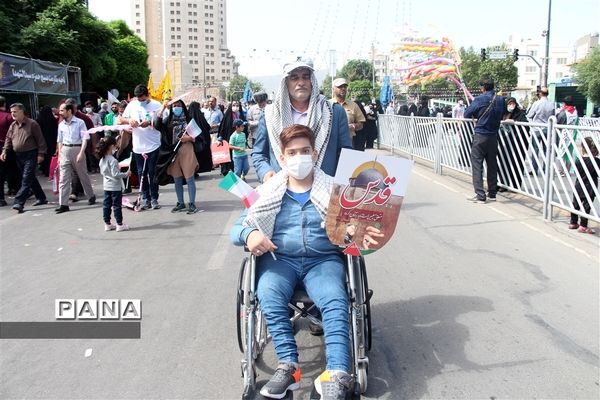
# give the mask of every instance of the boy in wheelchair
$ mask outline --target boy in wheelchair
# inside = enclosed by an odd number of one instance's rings
[[[314,166],[318,156],[314,148],[315,139],[311,129],[303,125],[292,125],[282,130],[280,137],[281,147],[280,163],[283,169],[258,188],[261,197],[240,218],[231,231],[231,239],[235,245],[245,245],[257,258],[257,294],[279,361],[275,374],[263,387],[260,392],[265,397],[280,399],[286,396],[287,391],[299,388],[301,373],[293,329],[288,313],[288,304],[298,283],[302,283],[307,293],[321,312],[325,339],[327,366],[317,381],[323,399],[346,399],[346,393],[352,391],[351,363],[345,263],[339,248],[330,242],[324,227],[333,179]],[[364,239],[376,245],[376,238],[384,235],[374,228]]]

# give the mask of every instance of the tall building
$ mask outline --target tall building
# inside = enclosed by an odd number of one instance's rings
[[[148,49],[148,64],[152,74],[153,81],[158,84],[168,69],[175,93],[180,94],[193,87],[205,87],[209,95],[218,95],[222,83],[232,79],[238,73],[236,60],[227,47],[226,0],[133,0],[131,4],[131,29],[146,42]]]

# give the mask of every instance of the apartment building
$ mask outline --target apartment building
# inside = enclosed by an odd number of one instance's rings
[[[230,80],[238,73],[235,58],[227,48],[226,0],[131,0],[131,28],[148,46],[148,64],[152,74],[153,81],[158,84],[164,75],[165,69],[169,71],[175,94],[180,94],[193,87],[207,87],[209,94],[217,94],[223,83]]]

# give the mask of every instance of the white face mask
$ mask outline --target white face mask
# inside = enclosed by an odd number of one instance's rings
[[[294,177],[296,179],[301,180],[307,177],[314,168],[313,160],[311,155],[297,155],[287,159],[286,168],[290,176]]]
[[[515,106],[514,105],[511,105],[507,106],[507,108],[508,112],[512,112],[515,108]]]
[[[90,113],[94,110],[92,108],[88,107],[86,108],[85,109],[86,113]]]

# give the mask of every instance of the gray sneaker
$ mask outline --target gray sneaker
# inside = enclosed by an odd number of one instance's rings
[[[353,384],[352,377],[344,371],[324,371],[315,381],[316,390],[321,394],[321,400],[345,400],[352,389]]]
[[[155,210],[160,209],[161,207],[157,200],[152,200],[151,203],[151,208]]]
[[[300,368],[296,368],[293,364],[285,363],[280,363],[271,379],[264,385],[260,391],[260,394],[265,397],[277,399],[281,399],[285,397],[288,390],[298,390],[301,377]]]
[[[195,214],[197,211],[198,213],[198,208],[196,207],[194,203],[188,203],[187,213],[188,215]]]
[[[177,203],[173,209],[172,208],[171,212],[174,213],[180,212],[186,210],[186,207],[184,203],[177,202]]]
[[[146,200],[142,200],[143,204],[141,208],[143,210],[147,210],[152,208],[151,202]]]

